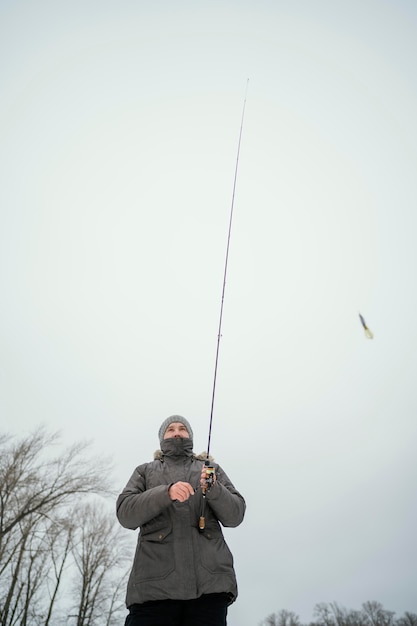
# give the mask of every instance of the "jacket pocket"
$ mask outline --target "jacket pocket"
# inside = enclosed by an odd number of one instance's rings
[[[233,556],[224,539],[222,532],[217,529],[208,529],[200,534],[200,554],[202,567],[211,573],[228,573],[233,572]]]
[[[175,568],[174,553],[172,539],[172,528],[168,527],[163,527],[156,530],[142,534],[139,537],[135,560],[135,571],[134,576],[137,583],[149,580],[163,579],[173,572]]]

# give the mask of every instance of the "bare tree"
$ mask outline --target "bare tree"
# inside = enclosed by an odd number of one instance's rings
[[[314,623],[318,626],[393,626],[395,621],[393,612],[385,610],[379,602],[369,601],[363,604],[360,611],[349,610],[335,602],[329,603],[320,603],[315,606],[314,614],[317,619]]]
[[[44,516],[75,496],[84,493],[103,493],[108,487],[104,467],[99,467],[82,456],[89,444],[79,443],[66,448],[58,457],[49,458],[44,454],[45,449],[57,443],[58,437],[56,433],[48,435],[42,427],[16,444],[5,445],[1,451],[0,478],[0,561],[5,537],[12,531],[15,525],[30,515]]]
[[[356,611],[349,610],[340,604],[336,602],[332,602],[327,605],[329,609],[329,611],[333,616],[334,623],[338,626],[362,626],[363,622],[363,619],[360,612]]]
[[[46,581],[48,601],[45,612],[44,626],[49,626],[51,623],[52,614],[64,576],[64,569],[69,557],[74,529],[74,525],[71,520],[65,519],[55,521],[47,536],[47,540],[49,544],[50,562],[50,567]]]
[[[301,626],[299,616],[292,612],[283,609],[277,613],[271,614],[261,622],[260,626]]]
[[[276,614],[274,613],[268,616],[261,622],[260,622],[259,626],[276,626]]]
[[[314,608],[313,614],[316,618],[315,624],[318,626],[336,626],[337,622],[335,617],[333,608],[331,604],[322,602],[324,603],[318,603]]]
[[[364,626],[364,622],[362,614],[362,612],[357,610],[350,610],[347,614],[347,625],[350,626]]]
[[[121,585],[126,579],[126,563],[129,558],[127,549],[129,538],[118,524],[114,514],[110,516],[108,511],[97,503],[88,503],[80,507],[76,515],[79,527],[74,536],[72,552],[78,572],[77,580],[74,593],[77,599],[77,626],[94,626],[94,624],[111,624],[124,605],[120,600]]]
[[[364,619],[364,623],[370,626],[392,626],[394,623],[394,617],[395,613],[384,609],[381,603],[374,601],[369,601],[362,604],[362,614]]]
[[[417,614],[408,612],[405,612],[403,616],[397,619],[396,624],[399,626],[417,626]]]
[[[21,524],[19,536],[13,543],[8,552],[6,561],[3,565],[1,579],[2,585],[0,593],[0,618],[2,626],[6,626],[9,624],[14,624],[15,617],[20,615],[18,608],[22,603],[22,595],[25,585],[21,580],[21,572],[25,563],[25,557],[30,534],[30,526]]]
[[[105,626],[115,626],[121,623],[120,616],[122,611],[125,611],[125,604],[124,600],[128,577],[130,572],[130,565],[128,569],[124,569],[117,578],[113,573],[114,584],[113,589],[108,599],[107,613],[105,616]]]
[[[350,610],[335,602],[328,603],[324,602],[316,604],[314,608],[314,615],[316,620],[311,622],[308,626],[417,626],[417,614],[406,612],[401,618],[395,619],[395,613],[387,610],[378,602],[374,601],[368,601],[363,604],[360,610]],[[291,612],[283,610],[278,613],[271,614],[261,622],[259,626],[301,626],[298,616]]]
[[[62,547],[56,525],[62,524],[67,509],[73,499],[81,494],[98,493],[108,493],[108,479],[102,463],[84,455],[88,444],[76,444],[62,450],[60,454],[53,456],[52,451],[58,444],[58,435],[46,433],[45,429],[40,428],[30,435],[19,440],[7,435],[0,436],[0,625],[7,626],[32,624],[50,622],[53,607],[60,581],[58,562],[63,567],[68,551],[59,557],[58,553]],[[56,572],[55,581],[51,588],[51,570]],[[49,606],[46,616],[44,610],[39,607]]]

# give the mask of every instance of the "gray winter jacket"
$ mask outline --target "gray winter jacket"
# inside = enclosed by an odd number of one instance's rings
[[[155,453],[155,460],[137,467],[117,501],[117,516],[122,526],[131,529],[140,528],[134,561],[128,584],[126,606],[152,600],[175,599],[195,599],[203,594],[227,592],[232,603],[237,598],[237,588],[232,555],[224,539],[220,524],[226,527],[235,527],[242,522],[245,511],[245,501],[220,467],[214,463],[217,480],[206,495],[205,520],[205,529],[201,532],[198,527],[202,504],[202,493],[199,486],[203,457],[196,457],[192,451],[192,440],[185,438],[164,439],[161,445],[162,450]],[[178,481],[190,482],[196,493],[185,502],[172,501],[168,495],[169,486]]]

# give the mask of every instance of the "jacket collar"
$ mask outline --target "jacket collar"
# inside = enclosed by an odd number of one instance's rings
[[[205,461],[207,460],[207,452],[204,451],[199,454],[192,453],[192,445],[191,448],[191,454],[187,454],[183,453],[179,455],[168,454],[166,450],[165,443],[170,440],[165,440],[162,442],[161,449],[155,451],[153,456],[154,460],[163,460],[164,456],[191,456],[194,460]],[[209,461],[214,463],[214,458],[209,454]]]

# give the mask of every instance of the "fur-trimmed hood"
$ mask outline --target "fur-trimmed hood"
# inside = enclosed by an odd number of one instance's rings
[[[207,452],[202,452],[199,454],[193,454],[192,457],[193,459],[198,460],[204,461],[207,460]],[[164,453],[159,449],[154,452],[154,460],[162,460],[164,456]],[[210,455],[209,454],[208,459],[210,462],[214,462],[214,458]]]

